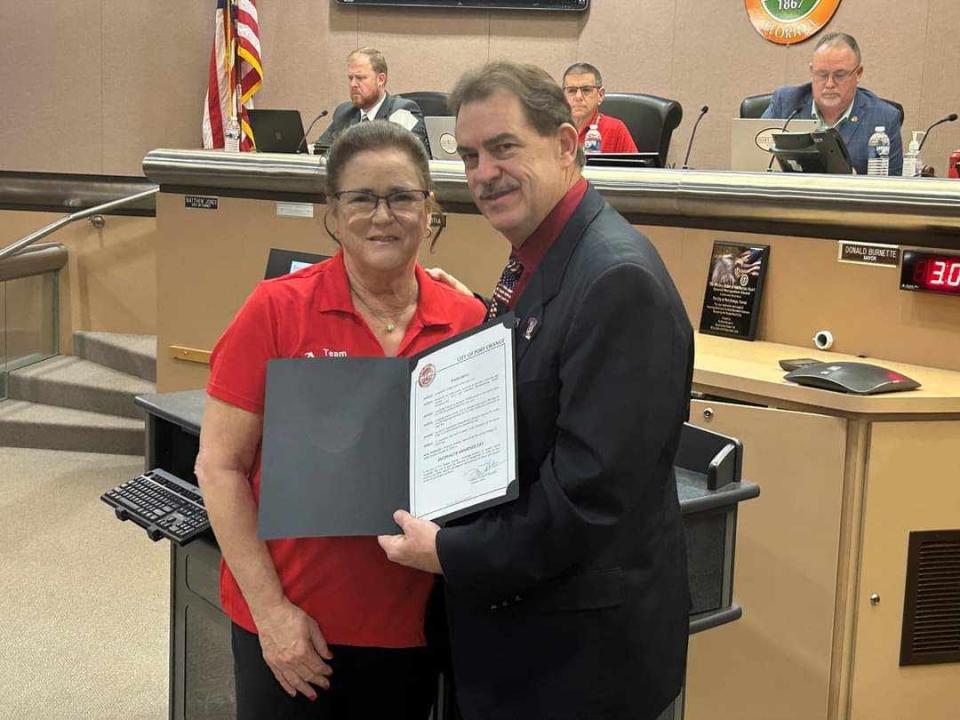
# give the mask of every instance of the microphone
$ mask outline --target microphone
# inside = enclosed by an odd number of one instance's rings
[[[316,122],[329,114],[328,110],[322,110],[314,119],[310,124],[303,136],[297,148],[297,153],[301,152],[301,148],[305,148],[305,144],[309,133],[312,129]]]
[[[791,121],[800,113],[802,109],[801,107],[797,107],[790,113],[781,129],[781,133],[785,132]],[[776,157],[771,150],[771,157],[768,165],[767,172],[771,172],[773,163]]]
[[[941,124],[956,121],[958,117],[957,113],[952,113],[933,123],[926,130],[923,139],[920,144],[918,152],[922,149],[929,135],[931,129]]]
[[[698,127],[705,114],[710,110],[708,104],[701,107],[699,115],[692,130],[683,164],[681,169],[689,169],[688,162],[690,155],[694,138]]]

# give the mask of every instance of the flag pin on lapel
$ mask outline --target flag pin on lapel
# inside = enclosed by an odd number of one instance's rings
[[[536,332],[539,326],[539,322],[536,317],[532,317],[528,319],[525,330],[523,334],[525,339],[529,341],[533,336]]]

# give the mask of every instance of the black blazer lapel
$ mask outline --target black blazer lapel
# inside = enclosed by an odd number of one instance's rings
[[[384,100],[377,112],[375,119],[380,120],[388,120],[393,110],[393,97],[388,93],[386,92]]]
[[[550,247],[519,298],[514,310],[518,318],[516,352],[516,358],[518,365],[537,333],[543,320],[543,309],[558,293],[569,261],[580,240],[590,224],[605,206],[605,200],[591,185],[559,236]]]

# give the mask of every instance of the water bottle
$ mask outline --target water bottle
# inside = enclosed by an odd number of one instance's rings
[[[238,119],[231,115],[224,130],[224,150],[227,152],[236,153],[240,152],[241,127]]]
[[[887,176],[889,173],[890,140],[886,133],[884,126],[877,126],[868,143],[868,153],[867,174],[873,176]]]
[[[919,177],[922,173],[923,163],[920,155],[921,135],[923,135],[923,131],[913,131],[913,137],[908,146],[908,149],[904,156],[902,175],[905,177]]]
[[[584,152],[589,153],[597,153],[601,152],[602,136],[596,123],[590,125],[584,140]]]

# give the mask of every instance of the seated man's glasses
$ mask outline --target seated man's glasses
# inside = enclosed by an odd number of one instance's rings
[[[840,70],[832,72],[822,71],[812,71],[812,75],[815,81],[821,84],[825,84],[832,77],[835,84],[842,84],[855,75],[860,66],[850,70]]]
[[[570,97],[575,97],[578,93],[585,97],[592,95],[601,86],[595,85],[584,85],[582,86],[564,86],[563,90],[566,95]]]
[[[364,190],[347,190],[332,194],[346,213],[352,216],[372,216],[376,211],[381,200],[385,202],[389,211],[395,215],[400,214],[411,214],[419,211],[430,194],[430,190],[400,190],[389,193],[383,196]]]

